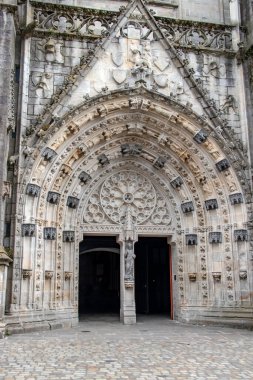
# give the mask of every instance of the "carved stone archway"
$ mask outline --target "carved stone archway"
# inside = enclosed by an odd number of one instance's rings
[[[118,235],[122,245],[122,269],[125,268],[126,244],[128,240],[134,242],[139,234],[169,236],[176,245],[176,261],[178,318],[185,320],[215,319],[217,306],[223,318],[232,313],[240,314],[244,304],[244,316],[250,315],[250,295],[246,267],[248,261],[247,222],[247,190],[242,172],[237,170],[237,164],[242,155],[227,144],[225,134],[173,99],[140,88],[135,90],[123,90],[88,101],[73,111],[64,119],[42,128],[30,138],[29,144],[34,147],[32,154],[21,163],[20,180],[20,192],[16,221],[14,271],[11,312],[12,318],[31,315],[48,320],[76,321],[78,298],[78,266],[79,244],[85,233]],[[126,286],[124,269],[122,275],[124,289],[132,289]],[[134,317],[134,310],[131,310],[130,319]],[[129,189],[128,182],[136,184]],[[129,307],[122,315],[128,315]],[[246,301],[241,297],[248,294]],[[114,186],[118,179],[118,186]]]

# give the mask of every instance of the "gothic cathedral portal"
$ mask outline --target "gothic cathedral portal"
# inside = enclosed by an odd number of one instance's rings
[[[187,322],[252,324],[253,302],[253,283],[252,260],[253,256],[252,159],[252,129],[250,73],[247,67],[252,49],[243,48],[238,1],[221,0],[203,1],[203,6],[196,0],[146,0],[62,1],[24,1],[6,0],[0,6],[2,38],[7,65],[2,83],[1,121],[0,180],[2,195],[0,202],[0,321],[10,331],[24,331],[32,326],[43,328],[75,325],[84,313],[119,313],[122,323],[136,324],[136,314],[164,314],[169,318]]]

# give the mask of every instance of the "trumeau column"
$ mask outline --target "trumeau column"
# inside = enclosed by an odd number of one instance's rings
[[[126,222],[122,229],[122,232],[119,238],[118,242],[120,245],[120,318],[123,323],[128,325],[137,323],[136,322],[135,291],[134,270],[134,261],[135,257],[134,250],[134,245],[137,240],[131,215],[129,207],[126,215]]]

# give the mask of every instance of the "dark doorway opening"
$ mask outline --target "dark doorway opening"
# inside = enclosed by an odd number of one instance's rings
[[[140,237],[135,245],[135,252],[136,256],[135,263],[135,288],[136,308],[136,312],[142,314],[165,314],[170,316],[171,311],[170,286],[171,275],[170,270],[170,251],[166,238]]]
[[[84,240],[80,244],[79,273],[79,314],[92,313],[118,313],[120,308],[120,253],[119,246],[116,242],[116,237],[86,236]]]

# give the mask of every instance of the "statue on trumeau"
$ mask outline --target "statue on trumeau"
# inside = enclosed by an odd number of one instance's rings
[[[134,281],[134,260],[136,256],[135,257],[134,250],[134,242],[131,240],[127,240],[125,244],[125,281]]]

